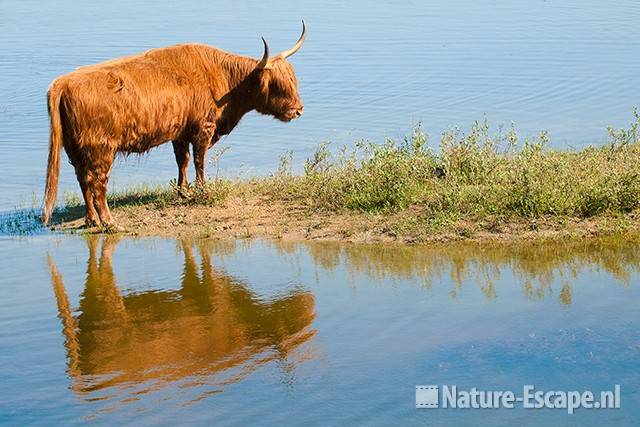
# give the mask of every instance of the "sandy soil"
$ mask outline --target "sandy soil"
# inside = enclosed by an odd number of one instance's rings
[[[419,243],[444,242],[464,240],[479,241],[502,241],[580,238],[620,234],[637,234],[640,230],[640,213],[633,213],[622,216],[607,216],[585,219],[558,217],[546,217],[534,219],[522,219],[488,218],[456,220],[436,228],[420,221],[421,212],[417,207],[393,214],[377,215],[349,212],[341,214],[311,212],[304,207],[287,205],[256,197],[237,197],[228,199],[222,206],[157,206],[153,203],[140,205],[116,206],[112,208],[112,214],[125,235],[142,236],[202,236],[224,238],[272,238],[290,241],[315,240],[371,243],[376,242]],[[84,207],[58,215],[56,229],[71,232],[99,233],[104,231],[98,228],[86,229],[82,218]]]

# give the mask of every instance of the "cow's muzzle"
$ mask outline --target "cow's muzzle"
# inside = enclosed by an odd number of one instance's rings
[[[299,107],[301,108],[296,108],[288,110],[285,114],[285,117],[291,120],[301,117],[303,113],[303,107]]]

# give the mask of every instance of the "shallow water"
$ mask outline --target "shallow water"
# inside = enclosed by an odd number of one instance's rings
[[[38,236],[25,239],[3,239],[0,245],[0,349],[0,424],[77,424],[89,420],[116,426],[135,417],[136,424],[183,423],[198,425],[277,425],[288,423],[311,425],[438,425],[487,423],[493,425],[634,425],[640,413],[640,327],[637,308],[640,301],[640,247],[620,241],[508,247],[458,246],[429,248],[323,244],[290,244],[262,241],[221,242],[214,240],[135,239],[111,237]],[[616,410],[579,410],[571,417],[562,410],[416,410],[413,403],[416,384],[454,384],[467,388],[520,390],[524,383],[548,390],[606,390],[621,384],[621,408]]]
[[[467,127],[486,113],[491,123],[509,125],[512,121],[525,136],[548,128],[553,145],[578,147],[606,140],[606,125],[624,126],[631,121],[631,108],[638,103],[640,75],[640,3],[634,0],[610,2],[575,0],[561,1],[523,0],[426,2],[422,1],[338,2],[228,2],[186,1],[181,3],[118,0],[103,2],[1,0],[0,15],[0,211],[40,202],[47,153],[48,125],[45,101],[46,86],[55,78],[80,66],[161,46],[190,41],[210,43],[236,53],[258,56],[262,51],[260,35],[266,36],[274,51],[289,47],[299,35],[301,18],[305,18],[309,29],[307,44],[292,60],[298,74],[306,113],[302,119],[286,125],[251,113],[236,130],[219,144],[232,149],[223,156],[222,167],[225,174],[265,174],[277,166],[278,156],[291,149],[299,166],[317,144],[328,139],[342,145],[360,138],[402,137],[419,121],[436,141],[443,130],[455,126]],[[166,182],[176,174],[172,150],[167,144],[138,160],[135,156],[120,162],[112,177],[112,188],[143,182]],[[71,167],[63,162],[62,189],[78,191]]]

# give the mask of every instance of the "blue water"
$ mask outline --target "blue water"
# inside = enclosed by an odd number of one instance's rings
[[[263,241],[222,242],[215,240],[131,239],[40,236],[27,239],[5,239],[0,246],[0,349],[0,425],[77,425],[89,420],[105,426],[132,423],[139,425],[423,425],[635,425],[640,413],[640,327],[637,308],[640,301],[640,253],[638,246],[618,241],[512,247],[465,246],[431,248],[318,244],[291,244]],[[494,409],[490,410],[415,409],[414,390],[418,384],[447,384],[469,389],[521,391],[525,383],[543,390],[612,390],[616,383],[621,387],[621,409],[579,409],[572,416],[561,410]]]
[[[0,236],[0,425],[142,424],[243,425],[636,425],[640,406],[640,254],[636,242],[615,241],[515,247],[404,247],[277,243],[273,242],[82,237],[45,234],[26,238]],[[320,142],[331,140],[334,147],[361,139],[401,138],[421,121],[435,147],[443,130],[467,126],[485,114],[494,126],[514,124],[523,136],[548,129],[553,147],[578,148],[607,141],[606,125],[625,126],[631,119],[632,106],[640,104],[640,3],[632,1],[319,2],[313,4],[282,2],[17,1],[0,0],[0,211],[40,205],[49,134],[44,93],[52,79],[83,65],[179,42],[206,42],[239,54],[259,56],[263,34],[275,51],[289,47],[299,35],[301,17],[308,23],[308,42],[291,60],[297,71],[306,115],[288,125],[251,113],[220,145],[231,149],[220,160],[224,175],[264,175],[277,168],[278,156],[291,149],[296,169]],[[560,410],[415,410],[416,384],[449,384],[464,388],[519,391],[525,383],[547,390],[608,390],[621,385],[620,410],[579,410],[571,416]],[[166,183],[177,174],[172,151],[166,144],[143,157],[119,161],[110,180],[113,189],[141,183]],[[62,163],[61,191],[79,192],[71,166]]]
[[[447,1],[317,2],[252,1],[232,2],[186,1],[178,3],[144,1],[41,1],[1,0],[0,15],[0,210],[40,204],[47,151],[48,127],[45,100],[46,88],[53,79],[80,66],[165,45],[189,41],[209,43],[236,53],[257,56],[262,54],[260,35],[264,35],[275,52],[290,47],[299,35],[301,17],[307,21],[309,32],[305,47],[291,59],[297,71],[306,113],[301,120],[286,124],[255,114],[248,115],[238,128],[219,145],[231,149],[222,157],[222,170],[229,175],[263,175],[275,169],[280,155],[291,149],[298,167],[319,143],[329,140],[339,145],[365,138],[381,142],[385,137],[400,138],[420,121],[436,146],[441,131],[457,126],[467,130],[472,121],[486,115],[494,126],[514,124],[524,136],[547,129],[554,147],[579,147],[607,140],[606,125],[623,126],[631,122],[631,107],[640,105],[640,4],[636,1]],[[110,180],[114,188],[145,182],[166,183],[177,174],[170,145],[164,145],[145,157],[120,161]],[[79,192],[71,166],[62,165],[62,190]]]

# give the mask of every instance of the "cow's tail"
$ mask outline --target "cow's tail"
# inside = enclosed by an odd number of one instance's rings
[[[56,200],[58,187],[58,181],[60,170],[60,153],[63,143],[63,134],[60,110],[60,103],[62,90],[54,85],[50,89],[48,93],[48,110],[50,118],[50,132],[49,149],[46,178],[45,190],[43,208],[43,221],[46,226],[50,219],[52,210]]]

